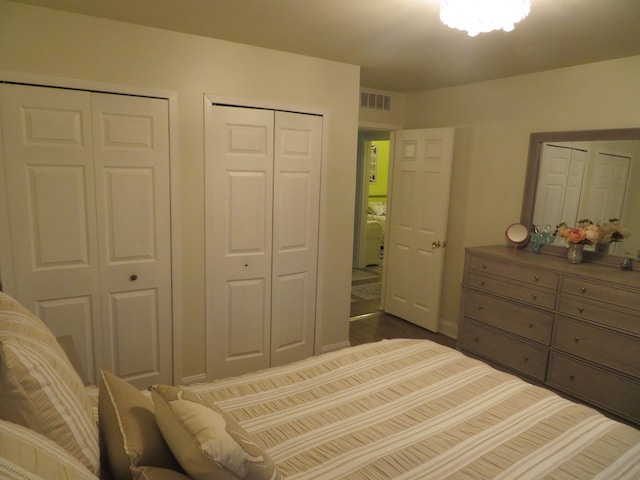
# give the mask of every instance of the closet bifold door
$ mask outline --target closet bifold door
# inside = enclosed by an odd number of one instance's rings
[[[273,165],[273,139],[274,111],[213,105],[212,125],[207,125],[207,152],[205,160],[206,237],[206,285],[207,373],[215,378],[235,375],[268,367],[270,362],[271,262],[272,240]]]
[[[5,84],[0,86],[0,109],[2,113],[3,156],[7,188],[6,192],[13,265],[13,291],[8,292],[46,323],[56,336],[70,335],[73,339],[83,370],[89,381],[96,383],[95,371],[102,356],[102,343],[96,340],[100,327],[100,276],[95,199],[95,174],[93,158],[93,137],[91,127],[91,92]]]
[[[315,330],[322,117],[263,109],[213,105],[206,122],[205,147],[206,328],[207,348],[207,377],[217,378],[244,373],[301,359],[313,354]]]
[[[102,328],[97,337],[103,340],[103,363],[107,368],[140,388],[159,383],[172,383],[172,316],[171,277],[169,143],[168,102],[164,99],[95,93],[92,97],[94,152],[96,183],[96,206],[100,261]]]
[[[54,88],[7,84],[0,86],[1,97],[3,148],[13,266],[13,294],[44,321],[56,336],[72,336],[87,380],[95,384],[97,368],[107,369],[141,387],[154,383],[172,383],[171,294],[168,105],[166,100]]]
[[[273,255],[271,344],[271,366],[286,364],[313,355],[315,334],[320,184],[322,116],[276,111],[274,164]]]

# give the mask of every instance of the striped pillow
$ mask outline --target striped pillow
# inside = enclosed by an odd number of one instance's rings
[[[37,433],[25,427],[8,422],[0,420],[0,478],[11,480],[36,479],[51,479],[80,480],[84,479],[97,480],[95,476],[74,457],[56,443]]]
[[[82,381],[53,335],[43,322],[10,297],[0,292],[0,405],[0,418],[33,429],[59,444],[92,472],[98,475],[100,468],[98,433],[97,426],[92,418],[91,404]]]

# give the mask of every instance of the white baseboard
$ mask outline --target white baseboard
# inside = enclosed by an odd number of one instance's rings
[[[347,347],[350,347],[351,345],[349,341],[345,341],[340,343],[322,346],[321,345],[320,353],[326,353],[334,351],[337,351]]]
[[[457,339],[458,326],[457,322],[445,321],[441,319],[439,326],[439,333],[453,339]]]

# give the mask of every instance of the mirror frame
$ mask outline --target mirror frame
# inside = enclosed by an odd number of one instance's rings
[[[520,218],[520,222],[531,229],[540,162],[540,156],[543,143],[552,142],[630,140],[640,140],[640,128],[621,128],[619,129],[587,130],[536,132],[530,134],[530,138],[524,188],[524,192]],[[619,265],[620,258],[612,255],[604,254],[596,254],[592,252],[585,252],[585,259],[602,263]],[[561,256],[565,250],[564,247],[550,246],[545,247],[548,253],[554,253]]]

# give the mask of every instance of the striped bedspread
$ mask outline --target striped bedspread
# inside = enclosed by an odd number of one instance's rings
[[[420,340],[388,340],[334,352],[293,364],[242,376],[188,387],[201,394],[213,395],[220,407],[228,412],[262,442],[287,479],[540,479],[640,479],[640,431],[606,418],[592,409],[576,404],[433,342]]]

